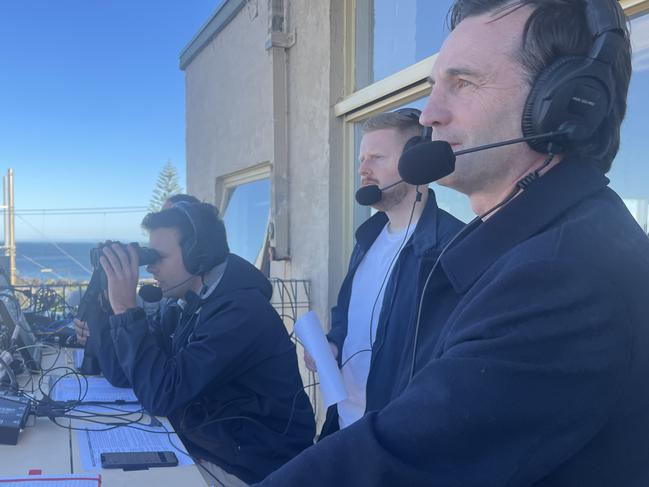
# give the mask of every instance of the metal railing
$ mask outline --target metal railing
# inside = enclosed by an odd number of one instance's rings
[[[296,279],[287,279],[271,278],[270,280],[273,287],[273,294],[271,299],[271,303],[281,317],[292,340],[295,343],[300,371],[306,392],[312,404],[316,418],[318,417],[318,408],[319,404],[318,397],[319,388],[317,386],[317,379],[315,374],[307,369],[303,360],[304,348],[301,342],[297,338],[294,332],[294,327],[296,322],[302,315],[310,310],[311,304],[311,294],[310,283],[308,280]]]

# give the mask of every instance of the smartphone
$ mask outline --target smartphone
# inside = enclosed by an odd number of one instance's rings
[[[178,465],[178,460],[173,451],[153,451],[151,452],[108,452],[100,454],[102,468],[120,468],[126,470],[133,470],[146,469],[152,467],[170,467]]]

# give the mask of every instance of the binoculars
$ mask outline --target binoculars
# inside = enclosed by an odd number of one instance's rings
[[[159,260],[160,256],[156,250],[146,247],[142,247],[135,243],[131,243],[136,249],[139,259],[139,265],[142,266],[152,264]],[[103,248],[113,244],[118,244],[122,246],[125,252],[127,252],[127,246],[119,242],[113,242],[109,241],[104,244],[101,244],[97,247],[90,250],[90,259],[92,267],[96,269],[100,267],[100,258],[103,254]]]

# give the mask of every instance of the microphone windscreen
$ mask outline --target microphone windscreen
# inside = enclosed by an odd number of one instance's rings
[[[455,168],[455,156],[451,147],[446,141],[432,141],[419,144],[404,152],[400,158],[398,165],[398,171],[402,179],[406,182],[413,185],[426,185],[452,173]]]
[[[141,286],[137,294],[142,298],[142,300],[148,303],[156,303],[162,300],[163,294],[161,288],[150,284],[146,284]]]
[[[382,197],[382,192],[380,188],[376,185],[370,185],[359,188],[355,195],[356,201],[361,205],[365,206],[369,206],[376,203],[380,201]]]

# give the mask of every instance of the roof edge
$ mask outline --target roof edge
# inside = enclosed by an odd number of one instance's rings
[[[246,0],[225,0],[202,26],[191,40],[181,52],[179,58],[179,67],[183,71],[211,40],[222,31],[246,4]]]

